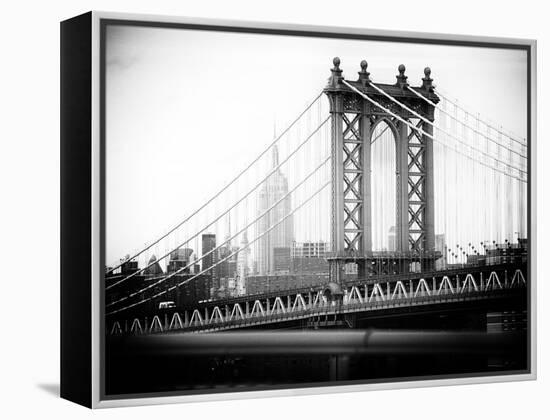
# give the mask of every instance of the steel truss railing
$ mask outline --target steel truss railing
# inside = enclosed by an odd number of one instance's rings
[[[271,323],[333,314],[386,309],[401,306],[429,304],[439,301],[444,302],[483,299],[497,292],[526,287],[526,279],[521,269],[517,269],[509,276],[506,270],[502,272],[492,271],[484,278],[483,273],[470,273],[451,277],[444,274],[438,277],[391,281],[349,286],[344,289],[344,294],[341,300],[332,300],[321,290],[311,293],[298,293],[294,295],[280,296],[270,299],[256,299],[245,304],[239,302],[221,307],[217,305],[185,312],[182,317],[179,312],[172,313],[169,321],[167,313],[163,322],[158,314],[153,316],[150,323],[144,319],[143,325],[139,318],[133,319],[128,330],[128,322],[118,321],[112,322],[109,333],[114,334],[130,333],[134,334],[155,333],[179,330],[186,331],[211,331],[238,328],[251,325]],[[126,326],[124,332],[121,322]]]

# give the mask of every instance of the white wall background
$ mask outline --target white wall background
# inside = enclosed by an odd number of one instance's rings
[[[543,117],[549,113],[546,78],[550,77],[547,52],[550,35],[544,3],[531,0],[509,4],[499,1],[426,1],[394,0],[390,2],[348,1],[312,1],[282,0],[266,2],[240,0],[164,1],[73,1],[55,2],[10,2],[3,5],[0,43],[2,58],[0,66],[0,188],[0,243],[4,266],[0,278],[1,289],[0,408],[2,418],[89,418],[94,415],[100,418],[240,418],[280,419],[354,417],[446,419],[482,418],[516,419],[521,418],[548,418],[549,370],[546,358],[548,342],[546,269],[538,271],[539,379],[533,382],[400,390],[328,395],[107,410],[94,413],[57,398],[59,377],[59,113],[59,21],[92,9],[139,13],[165,14],[292,23],[533,38],[539,40],[538,183],[538,252],[541,263],[549,248],[541,238],[550,236],[549,223],[541,217],[549,212],[548,196],[544,192],[545,181],[550,175],[545,160],[550,153],[546,137],[548,126]],[[466,77],[475,77],[475,68],[465,69]]]

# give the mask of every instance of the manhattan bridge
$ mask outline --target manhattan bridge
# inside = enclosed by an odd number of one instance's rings
[[[417,84],[409,81],[404,64],[399,66],[395,84],[376,83],[367,69],[367,61],[360,62],[357,78],[345,78],[338,58],[334,58],[328,83],[298,116],[252,161],[210,198],[162,235],[105,269],[105,331],[108,336],[145,335],[263,329],[346,329],[401,326],[414,329],[433,324],[433,328],[490,330],[525,329],[527,293],[527,212],[528,152],[526,140],[487,120],[435,85],[428,67]],[[224,280],[226,293],[215,293]]]

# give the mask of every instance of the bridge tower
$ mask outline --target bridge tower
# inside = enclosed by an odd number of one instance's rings
[[[394,102],[373,87],[366,61],[361,62],[358,80],[344,80],[340,66],[340,60],[337,56],[333,61],[330,78],[324,91],[330,101],[332,154],[331,241],[332,253],[329,259],[331,280],[340,283],[345,263],[356,262],[359,277],[397,267],[402,273],[411,269],[411,263],[418,262],[423,269],[432,267],[438,255],[435,251],[433,141],[416,129],[432,135],[432,126]],[[396,252],[373,252],[372,245],[371,150],[371,136],[377,124],[386,121],[395,138],[396,173]],[[399,65],[396,84],[375,84],[379,89],[430,121],[434,121],[434,107],[408,90],[408,84],[404,65]],[[412,87],[415,91],[436,103],[440,101],[433,89],[430,68],[425,68],[421,87]],[[411,128],[384,110],[370,102],[345,84],[343,80],[416,128]]]

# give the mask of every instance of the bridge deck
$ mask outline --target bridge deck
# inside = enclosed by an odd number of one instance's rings
[[[511,272],[507,272],[511,268],[508,264],[506,268],[492,266],[488,275],[486,270],[471,272],[456,270],[428,278],[405,278],[401,276],[393,276],[384,281],[357,284],[353,282],[344,287],[344,293],[341,297],[327,296],[322,289],[315,292],[308,290],[307,294],[294,291],[285,295],[268,296],[262,299],[257,296],[247,296],[247,300],[236,301],[231,305],[226,299],[223,305],[218,301],[213,301],[206,305],[182,312],[168,312],[153,314],[149,317],[120,320],[113,320],[108,327],[111,334],[132,333],[153,333],[175,331],[218,331],[284,322],[321,316],[362,312],[366,312],[422,306],[506,298],[512,296],[524,296],[527,285],[523,271],[518,268]]]

